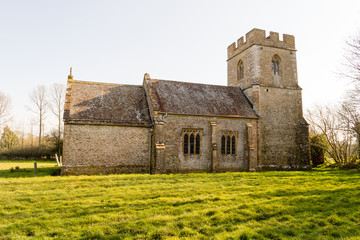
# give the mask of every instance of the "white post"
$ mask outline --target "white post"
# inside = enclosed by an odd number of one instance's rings
[[[58,166],[60,166],[59,160],[57,154],[55,154],[57,165]]]

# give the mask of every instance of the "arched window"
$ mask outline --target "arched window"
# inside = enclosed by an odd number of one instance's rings
[[[190,154],[194,154],[194,134],[191,134],[190,137]]]
[[[223,135],[221,139],[221,153],[224,154],[225,154],[225,136]]]
[[[188,143],[189,139],[187,132],[184,136],[184,154],[188,154],[189,153],[188,149],[189,151],[188,147]]]
[[[198,134],[196,135],[195,150],[196,154],[200,154],[200,135]]]
[[[231,154],[235,154],[236,152],[236,141],[235,136],[232,136],[231,152]]]
[[[275,55],[272,60],[272,71],[273,75],[280,75],[280,58],[276,55]]]
[[[242,61],[240,60],[238,63],[237,71],[238,79],[238,80],[242,80],[244,77],[244,65]]]

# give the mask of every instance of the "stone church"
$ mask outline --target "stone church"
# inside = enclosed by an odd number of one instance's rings
[[[62,174],[159,173],[202,172],[281,170],[309,169],[309,146],[308,125],[303,117],[301,89],[298,84],[295,42],[294,36],[283,34],[283,39],[279,41],[279,33],[271,32],[267,37],[264,30],[254,29],[246,34],[246,38],[242,37],[228,47],[228,86],[223,86],[154,79],[145,73],[142,86],[91,82],[74,80],[71,72],[68,78],[64,117],[64,142]]]

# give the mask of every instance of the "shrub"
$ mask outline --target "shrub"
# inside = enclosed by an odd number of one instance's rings
[[[36,147],[14,148],[0,152],[0,159],[14,160],[29,159],[50,159],[54,158],[55,154],[56,152],[57,154],[57,149],[54,147],[49,146],[45,146],[39,150],[37,147]]]
[[[360,162],[352,162],[345,164],[340,167],[342,169],[360,169]]]
[[[324,134],[318,134],[310,137],[310,150],[312,165],[316,167],[317,166],[324,163],[325,161],[326,156],[326,152],[329,146],[328,145],[326,138]]]
[[[52,176],[60,176],[61,174],[61,169],[59,168],[55,169],[54,168],[50,174]]]

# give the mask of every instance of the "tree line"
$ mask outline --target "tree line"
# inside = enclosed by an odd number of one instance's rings
[[[345,96],[336,106],[318,106],[307,112],[306,117],[310,125],[310,142],[312,162],[315,166],[322,164],[328,160],[328,163],[344,167],[359,167],[360,153],[360,30],[359,33],[347,41],[347,50],[344,63],[345,69],[343,72],[339,73],[339,77],[346,78],[352,83]]]
[[[25,136],[24,131],[15,130],[10,128],[7,123],[11,120],[10,108],[11,102],[11,98],[0,91],[0,130],[1,134],[0,141],[0,158],[12,159],[17,158],[52,158],[55,154],[62,155],[62,145],[63,137],[62,118],[65,99],[65,94],[66,90],[64,85],[60,84],[54,84],[50,86],[40,85],[32,90],[29,95],[29,104],[31,105],[25,106],[36,115],[36,120],[30,121],[31,131]],[[45,120],[49,113],[51,113],[57,118],[57,128],[45,134]],[[34,134],[33,125],[37,125],[38,130],[36,135]]]

